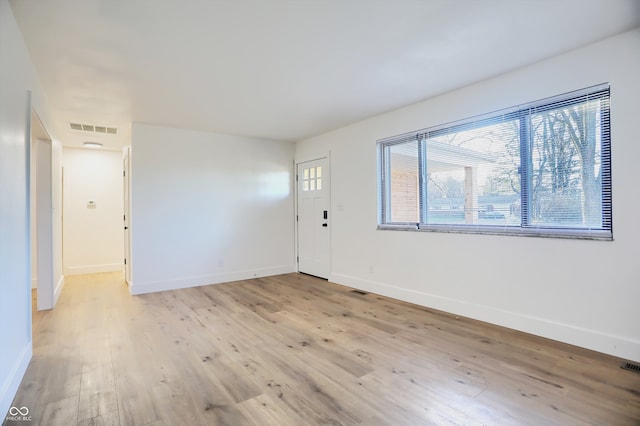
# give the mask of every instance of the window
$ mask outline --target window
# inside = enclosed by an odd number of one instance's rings
[[[316,167],[306,168],[303,171],[303,191],[318,191],[322,190],[322,169],[321,165]]]
[[[609,84],[595,87],[468,119],[388,138],[378,141],[379,175],[379,229],[414,229],[435,231],[510,234],[600,239],[612,239],[611,202]]]

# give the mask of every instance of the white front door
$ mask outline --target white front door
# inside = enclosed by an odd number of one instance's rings
[[[327,279],[330,271],[330,228],[331,224],[329,212],[330,198],[330,184],[329,163],[327,158],[324,158],[297,164],[297,169],[298,253],[298,271]]]

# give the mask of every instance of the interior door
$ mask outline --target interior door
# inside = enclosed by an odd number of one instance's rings
[[[328,278],[330,271],[330,182],[329,163],[327,157],[315,160],[297,164],[297,190],[298,258],[298,271],[324,278]]]

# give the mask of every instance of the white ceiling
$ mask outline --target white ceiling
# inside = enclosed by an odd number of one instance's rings
[[[78,146],[83,140],[97,140],[114,149],[130,142],[131,122],[137,122],[281,140],[299,140],[472,83],[633,28],[640,26],[640,0],[201,0],[9,0],[54,113],[55,133],[66,146]],[[68,131],[68,122],[118,126],[119,136],[97,136]]]

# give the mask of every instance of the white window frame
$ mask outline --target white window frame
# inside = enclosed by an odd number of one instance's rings
[[[557,96],[502,110],[458,121],[382,139],[377,141],[378,163],[378,230],[426,231],[528,236],[605,240],[612,240],[611,142],[610,117],[610,85],[606,83]],[[425,173],[428,153],[426,138],[454,130],[480,127],[514,118],[522,120],[520,141],[521,161],[520,171],[521,189],[520,195],[521,211],[520,226],[515,226],[476,224],[429,224],[427,217],[427,189]],[[530,171],[527,145],[522,143],[529,138],[527,121],[532,114],[564,106],[574,105],[595,98],[603,100],[600,120],[601,132],[601,166],[602,222],[598,228],[569,226],[529,224],[528,206],[532,195],[529,186]],[[418,146],[418,175],[419,221],[415,223],[391,221],[391,194],[389,173],[390,165],[389,147],[417,140]]]

